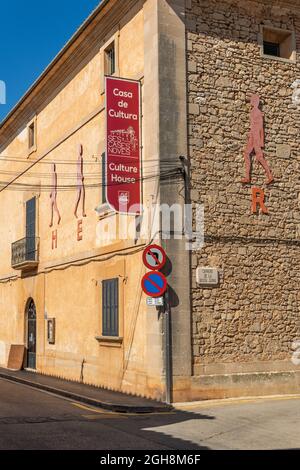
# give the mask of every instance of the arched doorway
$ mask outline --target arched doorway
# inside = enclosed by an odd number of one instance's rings
[[[36,369],[36,308],[33,299],[29,299],[27,303],[26,311],[27,325],[27,354],[26,367],[32,369]]]

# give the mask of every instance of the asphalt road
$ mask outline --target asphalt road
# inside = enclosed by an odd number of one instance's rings
[[[112,413],[69,401],[25,386],[0,379],[0,450],[138,450],[181,450],[222,449],[300,449],[300,397],[284,397],[273,399],[234,401],[181,405],[181,409],[165,414],[137,415],[125,415]]]

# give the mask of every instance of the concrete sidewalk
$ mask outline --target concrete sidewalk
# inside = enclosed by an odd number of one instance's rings
[[[167,412],[171,410],[172,406],[166,404],[161,402],[145,398],[108,390],[61,379],[23,370],[21,371],[13,371],[6,369],[0,368],[0,378],[15,382],[58,395],[67,398],[93,406],[117,412],[126,413],[140,413]]]

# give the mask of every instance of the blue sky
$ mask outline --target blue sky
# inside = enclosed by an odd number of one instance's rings
[[[6,105],[0,104],[0,122],[6,115],[50,62],[91,12],[100,2],[100,0],[43,0],[32,0],[28,2],[20,0],[1,1],[0,12],[1,21],[0,30],[0,81],[4,81],[6,85]]]

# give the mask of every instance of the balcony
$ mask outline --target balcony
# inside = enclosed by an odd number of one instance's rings
[[[19,270],[30,270],[36,268],[38,264],[39,260],[38,252],[39,244],[39,238],[35,237],[27,237],[13,243],[11,253],[11,264],[12,268]]]

